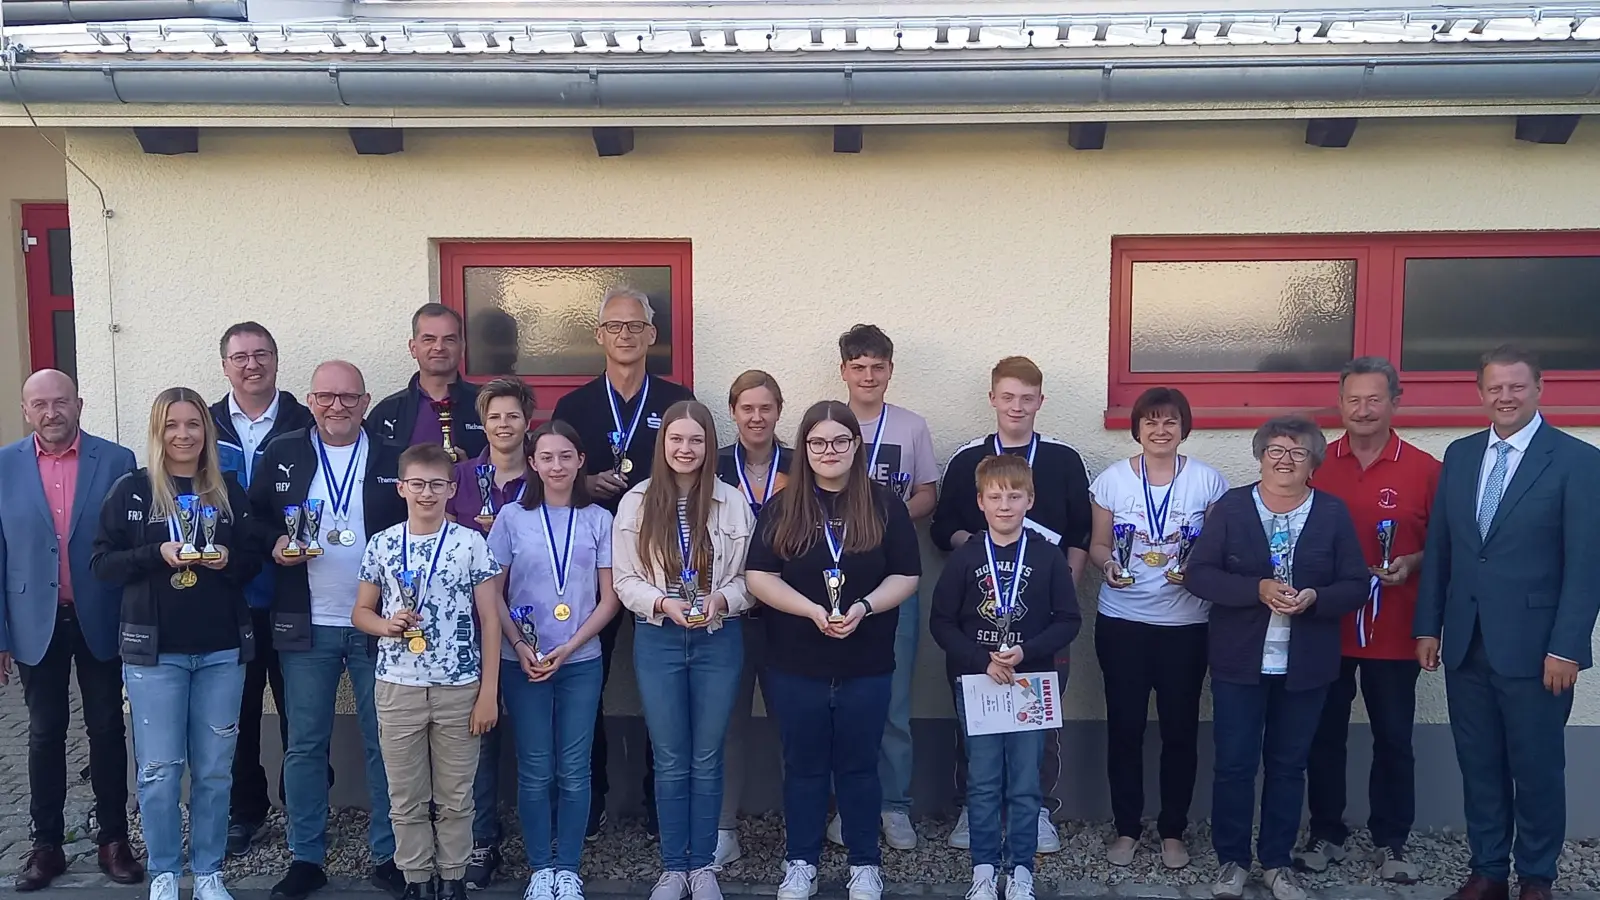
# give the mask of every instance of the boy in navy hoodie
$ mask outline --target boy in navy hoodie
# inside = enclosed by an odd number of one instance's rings
[[[964,543],[950,557],[935,588],[929,626],[933,638],[945,651],[948,677],[953,681],[970,674],[986,674],[998,683],[1010,683],[1018,672],[1054,670],[1054,656],[1072,642],[1081,626],[1073,575],[1064,555],[1049,542],[1029,538],[1022,525],[1035,497],[1032,474],[1025,458],[1002,455],[987,458],[976,467],[976,488],[988,531]],[[1037,730],[965,737],[969,771],[968,808],[974,881],[967,900],[997,900],[997,869],[1007,869],[1006,900],[1034,900],[1032,870],[1038,835],[1035,821],[1042,803],[1039,770],[1046,732]],[[965,721],[957,688],[958,721]]]

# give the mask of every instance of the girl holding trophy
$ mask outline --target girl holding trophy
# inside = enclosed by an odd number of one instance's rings
[[[620,600],[635,616],[634,658],[645,718],[654,748],[655,788],[663,871],[650,900],[678,900],[688,893],[696,900],[721,900],[714,864],[722,790],[722,747],[739,682],[743,653],[740,613],[749,605],[744,584],[745,555],[754,519],[741,491],[719,480],[716,473],[716,432],[708,408],[696,401],[679,401],[666,410],[656,444],[651,477],[629,491],[618,506],[614,536],[615,581]]]
[[[532,434],[532,473],[519,501],[500,508],[488,537],[490,550],[507,567],[506,603],[499,608],[504,639],[502,659],[521,668],[501,679],[500,687],[517,753],[518,809],[531,873],[526,900],[583,900],[579,866],[590,802],[590,759],[594,722],[602,691],[602,662],[598,635],[620,609],[612,581],[612,516],[591,500],[582,477],[586,458],[577,432],[558,419],[542,426]]]
[[[177,900],[183,855],[181,792],[185,765],[190,779],[190,858],[196,900],[231,900],[221,876],[227,837],[233,760],[246,663],[254,654],[253,630],[243,588],[260,570],[262,556],[251,548],[249,503],[241,486],[219,466],[213,421],[201,396],[188,388],[170,388],[157,397],[150,413],[146,467],[119,479],[102,508],[91,568],[100,580],[123,586],[121,648],[139,775],[137,781],[153,900]]]

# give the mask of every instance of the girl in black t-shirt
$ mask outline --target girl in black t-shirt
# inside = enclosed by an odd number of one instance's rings
[[[844,403],[824,400],[808,409],[799,426],[802,448],[791,464],[787,487],[763,507],[747,560],[747,588],[772,611],[763,617],[768,642],[765,693],[779,721],[784,757],[784,790],[788,861],[778,900],[806,900],[814,890],[826,822],[830,782],[835,789],[851,868],[849,892],[857,900],[878,897],[882,889],[878,840],[881,788],[876,765],[888,710],[898,606],[916,590],[921,565],[917,537],[903,502],[868,479],[859,422]]]
[[[245,664],[254,653],[254,634],[243,588],[259,571],[262,560],[247,498],[233,476],[220,471],[213,422],[201,397],[188,388],[171,388],[157,396],[150,418],[146,468],[131,472],[116,483],[103,505],[91,566],[98,579],[123,586],[121,647],[138,770],[137,785],[154,900],[176,900],[182,865],[181,785],[185,767],[190,775],[190,858],[196,900],[231,900],[221,876],[228,827],[232,762],[236,743]]]

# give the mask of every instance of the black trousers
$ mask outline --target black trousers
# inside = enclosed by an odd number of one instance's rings
[[[610,785],[607,771],[608,751],[605,723],[605,713],[602,693],[602,703],[596,712],[596,721],[591,752],[591,803],[598,809],[603,809]],[[602,663],[602,692],[609,681],[613,657],[622,622],[626,618],[631,618],[631,614],[622,609],[600,632]],[[642,783],[643,803],[646,810],[654,810],[654,782],[653,751],[647,735],[644,774]]]
[[[1118,836],[1138,838],[1142,834],[1144,806],[1144,738],[1151,691],[1155,693],[1161,741],[1159,772],[1160,809],[1156,825],[1162,839],[1182,839],[1187,827],[1197,773],[1200,700],[1208,664],[1207,625],[1201,624],[1174,626],[1152,625],[1098,614],[1095,627],[1095,646],[1104,681],[1108,736],[1107,765],[1112,809]]]
[[[1342,844],[1349,838],[1349,830],[1343,819],[1347,798],[1347,747],[1350,716],[1358,686],[1367,710],[1373,737],[1372,763],[1368,782],[1369,810],[1368,827],[1376,847],[1404,848],[1415,817],[1415,766],[1412,735],[1415,710],[1415,688],[1421,666],[1414,660],[1379,660],[1344,657],[1339,679],[1330,685],[1321,720],[1308,758],[1307,785],[1311,837]]]
[[[64,808],[67,790],[66,736],[70,718],[70,680],[75,662],[89,748],[89,769],[98,826],[97,843],[102,845],[128,838],[127,807],[128,803],[126,734],[122,707],[123,687],[120,659],[100,660],[94,657],[84,640],[74,608],[60,607],[52,640],[43,658],[36,666],[19,665],[29,720],[28,759],[32,837],[36,843],[60,845],[65,835]]]
[[[256,656],[246,666],[244,691],[241,703],[238,740],[232,768],[233,777],[229,817],[236,822],[254,824],[264,822],[270,810],[267,773],[261,763],[261,730],[264,691],[269,685],[278,713],[279,734],[284,748],[288,747],[286,703],[283,680],[278,655],[273,646],[270,610],[251,609],[256,640]],[[280,763],[279,796],[281,802],[283,793]]]

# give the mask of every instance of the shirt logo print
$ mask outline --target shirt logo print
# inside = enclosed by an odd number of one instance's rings
[[[1396,509],[1398,502],[1398,492],[1392,488],[1386,488],[1380,489],[1378,496],[1378,503],[1380,508],[1385,509]]]

